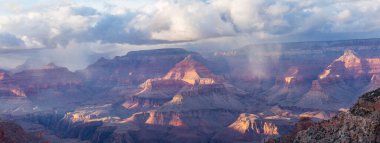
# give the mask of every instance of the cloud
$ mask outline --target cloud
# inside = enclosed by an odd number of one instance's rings
[[[118,43],[141,44],[149,44],[155,41],[153,40],[149,40],[147,34],[141,31],[138,31],[134,29],[125,29],[134,16],[134,14],[127,13],[123,15],[104,15],[94,26],[89,28],[87,31],[83,32],[84,36],[80,36],[83,38],[79,38],[85,41],[100,41],[103,43]]]
[[[72,8],[72,11],[74,15],[88,16],[92,16],[97,14],[97,10],[93,8],[89,7],[76,7]]]
[[[130,0],[101,0],[96,2],[88,0],[78,0],[55,2],[44,0],[39,0],[37,4],[24,0],[14,4],[0,4],[0,49],[23,49],[46,48],[56,50],[57,57],[65,58],[57,54],[78,51],[79,54],[74,57],[85,56],[80,59],[88,62],[92,61],[92,56],[98,54],[105,56],[119,55],[128,50],[140,48],[176,47],[208,47],[212,46],[221,47],[231,47],[258,42],[320,40],[328,40],[354,38],[369,38],[378,36],[380,31],[380,5],[380,0],[339,0],[335,1],[325,0],[283,0],[279,1],[267,0],[143,0],[138,2]],[[69,65],[51,56],[47,56],[49,60],[60,62]],[[50,52],[42,53],[38,56],[42,57]]]
[[[55,5],[42,9],[33,9],[28,11],[6,16],[0,16],[0,31],[12,34],[18,37],[26,37],[35,42],[28,42],[29,46],[33,45],[39,47],[54,47],[59,44],[66,44],[71,40],[86,42],[117,43],[140,44],[154,44],[202,40],[210,38],[247,35],[255,39],[285,39],[292,36],[312,34],[320,32],[329,34],[374,31],[380,31],[379,20],[373,17],[380,17],[380,7],[379,0],[352,1],[342,0],[333,2],[325,0],[320,1],[298,0],[269,1],[261,0],[187,0],[162,0],[141,2],[138,9],[128,8],[124,5],[118,5],[119,1],[103,1],[91,4],[87,1],[82,1]]]
[[[146,10],[136,15],[136,16],[129,25],[128,30],[135,29],[149,34],[149,38],[154,40],[175,41],[187,41],[203,39],[205,38],[222,36],[235,34],[232,25],[221,18],[219,13],[212,8],[209,4],[203,2],[190,0],[191,1],[161,1],[157,2],[154,6],[147,7]]]
[[[22,40],[11,34],[7,33],[0,33],[0,48],[6,49],[9,48],[16,47],[20,47],[24,44]]]
[[[22,38],[26,42],[26,46],[48,47],[55,48],[57,44],[63,44],[68,42],[73,35],[78,35],[92,25],[98,17],[92,15],[88,15],[88,11],[78,10],[78,7],[72,6],[62,6],[60,7],[54,7],[39,11],[33,11],[25,13],[6,16],[0,16],[0,28],[1,26],[0,32],[6,32]],[[78,38],[74,36],[73,38]]]

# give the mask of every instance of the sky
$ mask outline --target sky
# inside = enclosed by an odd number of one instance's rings
[[[24,63],[40,63],[53,62],[58,65],[68,67],[72,70],[76,70],[84,68],[98,58],[103,57],[109,58],[126,54],[127,51],[135,50],[176,47],[183,48],[189,47],[236,48],[250,44],[264,42],[281,42],[349,39],[379,38],[380,32],[380,0],[96,0],[16,0],[0,0],[0,68],[11,69]]]

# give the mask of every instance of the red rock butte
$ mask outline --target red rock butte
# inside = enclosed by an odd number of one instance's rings
[[[212,73],[207,67],[193,59],[191,55],[189,55],[183,60],[177,64],[163,77],[163,79],[180,80],[187,82],[187,83],[192,85],[201,84],[213,84],[220,80],[217,76]]]

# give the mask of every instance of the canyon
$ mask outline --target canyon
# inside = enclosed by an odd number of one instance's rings
[[[0,70],[0,119],[19,131],[15,132],[26,138],[32,138],[38,142],[88,142],[101,143],[105,142],[128,143],[153,142],[205,142],[219,143],[224,142],[263,142],[292,133],[293,140],[308,142],[315,138],[302,138],[302,136],[317,132],[331,125],[346,132],[344,123],[369,125],[362,128],[376,132],[374,119],[378,109],[377,99],[370,93],[360,97],[364,93],[380,88],[380,39],[365,39],[359,40],[308,42],[252,45],[225,50],[192,51],[188,49],[173,48],[136,51],[129,52],[125,55],[109,59],[102,58],[82,70],[71,71],[64,67],[60,67],[52,63],[40,67],[26,68],[21,71],[10,71]],[[325,141],[339,140],[348,142],[352,136],[358,137],[350,141],[379,141],[373,133],[362,131],[358,134],[347,131],[347,135],[326,136]],[[0,140],[4,136],[15,136],[1,133]],[[368,134],[370,138],[358,138]],[[29,135],[35,133],[39,136]]]

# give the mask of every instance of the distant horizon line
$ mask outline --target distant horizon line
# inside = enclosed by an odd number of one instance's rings
[[[274,44],[287,44],[304,43],[309,43],[326,42],[338,42],[351,41],[356,40],[360,41],[369,40],[380,40],[380,37],[375,37],[377,38],[357,38],[359,39],[351,38],[346,39],[332,40],[313,40],[297,41],[290,41],[274,42],[269,42],[257,44],[251,44],[253,45],[257,45]]]

